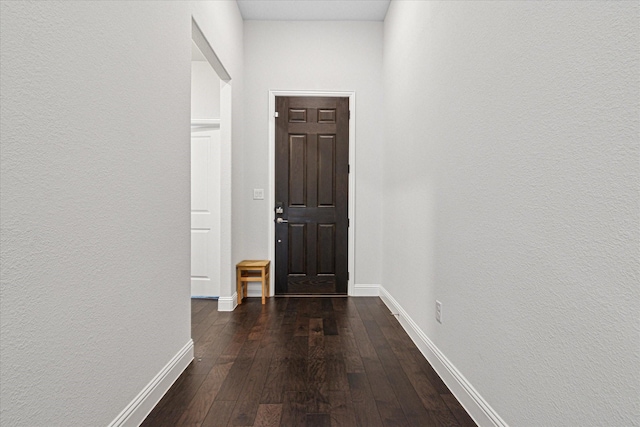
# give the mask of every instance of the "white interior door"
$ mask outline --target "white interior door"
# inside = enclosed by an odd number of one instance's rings
[[[220,260],[221,256],[220,233],[220,129],[192,129],[191,134],[191,295],[202,297],[218,297],[220,293]]]

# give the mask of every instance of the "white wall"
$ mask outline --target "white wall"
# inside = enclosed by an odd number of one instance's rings
[[[244,232],[236,237],[242,248],[242,257],[249,259],[267,259],[271,243],[268,238],[268,228],[274,225],[268,222],[271,196],[268,192],[269,175],[268,152],[268,90],[297,90],[356,91],[357,114],[356,121],[357,152],[356,199],[356,217],[351,221],[356,225],[355,284],[379,284],[381,278],[380,263],[381,215],[380,178],[382,141],[381,123],[383,119],[382,110],[382,22],[302,22],[246,21],[245,26],[245,143],[243,157],[245,166],[243,186],[239,189],[241,202],[240,217]],[[265,188],[265,200],[252,200],[253,188]]]
[[[235,2],[212,2],[206,5],[181,2],[1,2],[1,235],[1,295],[1,403],[0,424],[15,426],[108,425],[190,340],[189,265],[189,143],[191,11],[203,25],[203,30],[233,74],[241,77],[242,51],[242,25]],[[234,82],[238,93],[242,93],[240,81]]]
[[[220,79],[209,63],[205,61],[191,61],[191,119],[220,119]]]
[[[637,426],[640,388],[640,330],[639,144],[638,71],[639,8],[637,2],[423,2],[393,1],[385,21],[384,36],[385,123],[383,284],[426,334],[508,424],[515,426]],[[443,302],[443,325],[434,321],[435,298]]]

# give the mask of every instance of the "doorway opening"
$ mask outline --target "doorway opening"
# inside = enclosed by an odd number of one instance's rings
[[[218,298],[218,311],[229,311],[233,309],[232,289],[231,244],[231,77],[221,62],[195,20],[192,19],[191,141],[191,298]]]

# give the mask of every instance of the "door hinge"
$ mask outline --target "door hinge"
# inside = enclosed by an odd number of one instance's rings
[[[350,227],[350,218],[348,218],[348,227]]]
[[[348,113],[348,117],[350,120],[351,116],[351,112],[349,109]]]
[[[350,280],[350,272],[348,272],[347,276],[347,280]]]
[[[277,112],[275,112],[274,117],[277,118],[279,117],[279,113]]]
[[[350,163],[348,166],[348,173],[350,173]]]

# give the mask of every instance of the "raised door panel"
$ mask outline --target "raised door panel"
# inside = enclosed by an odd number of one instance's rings
[[[317,163],[318,177],[317,184],[318,206],[335,206],[335,147],[336,139],[335,135],[318,135],[318,159]]]
[[[306,171],[307,167],[307,135],[289,135],[289,206],[306,206],[307,198],[307,175]]]
[[[336,234],[335,232],[336,228],[335,224],[318,224],[317,253],[317,272],[321,275],[335,275],[335,246]]]

